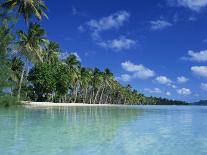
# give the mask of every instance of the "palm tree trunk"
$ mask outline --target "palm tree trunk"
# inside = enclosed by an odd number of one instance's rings
[[[127,100],[125,96],[124,102],[124,106],[126,104],[126,100]]]
[[[109,96],[107,96],[104,104],[107,104]]]
[[[86,103],[87,101],[86,102],[87,98],[87,88],[85,88],[84,91],[85,94],[83,96],[83,103]]]
[[[103,94],[103,93],[105,89],[103,87],[101,94],[99,101],[99,103],[100,105],[102,100]]]
[[[94,101],[93,103],[96,104],[96,102],[98,95],[100,91],[100,88],[98,88],[98,89],[95,96]]]
[[[78,94],[77,89],[75,92],[75,96],[74,103],[76,103]]]
[[[20,101],[21,95],[22,81],[23,83],[24,74],[26,66],[26,64],[25,64],[22,70],[21,77],[20,78],[18,91],[17,96],[18,103]]]
[[[94,95],[94,91],[92,90],[90,98],[89,104],[92,104],[92,102]]]

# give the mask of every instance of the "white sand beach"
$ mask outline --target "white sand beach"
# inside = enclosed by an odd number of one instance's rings
[[[108,104],[94,104],[78,103],[61,103],[45,102],[36,102],[22,101],[23,104],[27,106],[31,106],[36,107],[34,106],[39,107],[53,107],[68,106],[66,107],[75,106],[126,106],[128,105],[124,105]]]

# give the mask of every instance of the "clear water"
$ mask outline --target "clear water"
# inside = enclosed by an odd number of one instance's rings
[[[0,109],[0,155],[207,155],[207,107],[164,106],[135,106],[133,107],[89,107],[45,108],[18,108]]]

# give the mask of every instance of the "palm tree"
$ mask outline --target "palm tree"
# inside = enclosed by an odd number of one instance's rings
[[[129,96],[130,98],[130,93],[132,89],[131,85],[128,84],[126,87],[123,87],[124,100],[124,104],[127,104],[128,102]]]
[[[72,54],[70,56],[69,54],[69,58],[68,56],[65,61],[68,66],[70,74],[71,83],[72,93],[74,96],[74,101],[72,102],[76,102],[78,93],[78,88],[80,77],[80,61],[77,59],[76,55]]]
[[[81,67],[80,75],[81,79],[80,80],[80,87],[82,94],[82,99],[83,103],[86,103],[87,102],[87,98],[89,86],[90,80],[91,82],[91,77],[92,73],[90,69],[82,68]]]
[[[13,41],[13,36],[11,32],[11,29],[9,29],[8,25],[3,22],[2,18],[0,18],[0,95],[3,91],[3,87],[4,88],[9,86],[8,78],[12,75],[9,73],[11,73],[9,57],[9,47]]]
[[[41,20],[43,15],[44,16],[47,18],[47,16],[45,12],[43,12],[49,10],[42,0],[8,0],[0,6],[4,7],[2,8],[10,9],[14,9],[18,10],[18,16],[23,16],[24,19],[27,24],[29,20],[33,15],[39,20]]]
[[[66,63],[67,64],[68,64],[70,70],[76,70],[74,69],[80,66],[80,61],[78,60],[76,55],[72,54],[70,54],[69,57],[67,57],[65,61]]]
[[[28,67],[28,63],[29,61],[33,63],[43,62],[43,58],[42,49],[45,44],[48,43],[47,39],[45,39],[45,33],[44,29],[41,28],[40,25],[34,24],[30,24],[29,28],[27,33],[26,33],[21,30],[17,32],[17,33],[19,37],[19,41],[17,42],[18,46],[17,49],[25,59],[26,61],[24,68],[22,71],[20,80],[19,85],[18,94],[17,96],[19,101],[20,98],[21,88],[23,80],[26,67]],[[28,70],[29,72],[29,69]]]
[[[97,68],[95,68],[93,72],[91,84],[92,87],[90,103],[93,103],[95,104],[100,91],[101,87],[103,84],[103,73]],[[92,101],[93,99],[93,102]]]
[[[15,89],[19,87],[17,87],[20,81],[22,71],[24,67],[24,63],[23,62],[20,58],[15,57],[12,59],[11,66],[12,74],[10,75],[12,75],[10,79],[13,83],[12,87],[11,88],[11,92],[14,93],[14,89],[17,90]]]
[[[46,34],[45,30],[40,27],[40,25],[36,24],[30,24],[28,31],[29,32],[24,32],[21,30],[20,29],[17,33],[19,37],[18,46],[18,51],[20,51],[22,55],[26,56],[27,59],[34,63],[39,62],[43,62],[43,56],[42,52],[43,46],[45,46],[48,42],[48,41],[45,36]]]
[[[44,52],[45,50],[44,55],[44,62],[47,62],[49,64],[53,64],[58,62],[60,50],[59,44],[55,42],[51,41],[50,41],[48,45],[45,47]]]
[[[114,79],[113,80],[113,75],[109,69],[107,68],[106,68],[103,73],[103,86],[100,97],[99,102],[99,104],[102,102],[103,94],[106,88],[112,89],[111,88],[112,84]]]

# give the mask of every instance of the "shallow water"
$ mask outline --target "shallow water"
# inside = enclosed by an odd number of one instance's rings
[[[0,109],[0,155],[87,155],[207,155],[207,107],[173,106],[130,106],[128,107],[75,107],[33,108],[18,108]]]

